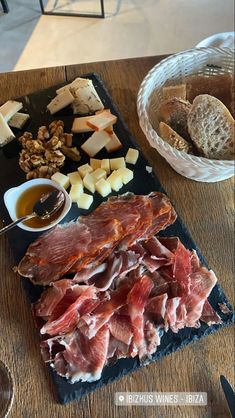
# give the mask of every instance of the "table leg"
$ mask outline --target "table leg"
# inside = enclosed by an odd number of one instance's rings
[[[100,4],[101,12],[100,14],[79,13],[70,13],[49,11],[45,11],[43,0],[39,0],[41,11],[42,14],[46,15],[65,16],[71,17],[72,16],[82,17],[99,18],[105,18],[104,1],[105,0],[100,0]],[[0,0],[1,1],[6,1],[4,0]]]
[[[3,11],[4,13],[8,13],[9,12],[9,8],[6,0],[0,0],[2,5]]]

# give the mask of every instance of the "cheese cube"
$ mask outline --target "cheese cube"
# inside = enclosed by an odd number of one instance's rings
[[[68,176],[70,180],[70,184],[72,185],[81,184],[81,185],[83,184],[82,179],[78,171],[73,172],[69,173],[66,175]]]
[[[138,159],[139,155],[139,151],[135,149],[131,148],[130,147],[127,153],[125,158],[126,162],[131,164],[135,165]]]
[[[92,167],[88,164],[85,164],[83,165],[79,167],[78,166],[78,171],[82,178],[84,178],[87,173],[91,173],[93,171]]]
[[[30,117],[29,114],[28,114],[17,112],[11,118],[8,123],[10,127],[16,128],[21,130]]]
[[[66,90],[55,97],[47,106],[47,108],[51,114],[53,114],[66,107],[74,101],[74,98],[70,91],[68,89]]]
[[[118,158],[110,159],[110,168],[112,171],[115,170],[120,169],[118,168],[126,167],[125,161],[124,157],[122,157]]]
[[[121,176],[123,184],[126,184],[133,179],[134,176],[133,171],[125,167],[118,169],[117,171]]]
[[[107,183],[108,181],[110,185],[112,189],[113,190],[118,192],[123,185],[122,180],[122,175],[117,171],[113,171],[111,175],[107,178]]]
[[[91,205],[93,201],[93,196],[89,195],[85,193],[82,193],[78,198],[77,203],[78,207],[82,209],[89,209],[89,208]]]
[[[90,158],[90,166],[91,166],[93,170],[95,170],[99,168],[101,168],[101,160],[92,158]]]
[[[79,197],[83,192],[83,185],[81,184],[74,184],[76,185],[72,185],[70,191],[69,195],[70,195],[72,202],[77,202],[77,201]]]
[[[106,171],[107,174],[111,173],[110,172],[110,160],[108,159],[102,159],[101,162],[101,168]]]
[[[117,120],[117,117],[114,115],[110,113],[106,112],[103,112],[99,114],[94,116],[89,120],[87,122],[88,126],[89,126],[94,129],[94,130],[99,131],[103,130],[111,125],[115,124]]]
[[[81,146],[82,150],[86,153],[91,157],[93,157],[109,142],[110,138],[109,134],[107,132],[103,131],[98,131],[100,132],[94,132],[88,140]]]
[[[93,172],[92,172],[91,176],[93,177],[95,182],[99,181],[102,178],[106,178],[107,174],[106,171],[100,168],[97,169]]]
[[[54,173],[51,177],[51,181],[52,180],[54,181],[62,187],[64,187],[66,189],[69,187],[70,183],[70,178],[65,175],[59,172]]]
[[[96,192],[95,191],[95,181],[91,174],[87,173],[83,179],[83,181],[84,187],[92,193]]]
[[[111,193],[111,188],[110,183],[103,178],[97,182],[95,186],[97,191],[102,197],[106,197],[107,195]]]
[[[114,152],[122,148],[122,144],[115,133],[114,132],[110,132],[110,127],[108,127],[106,131],[110,134],[110,140],[106,146],[105,144],[105,147],[108,153]]]

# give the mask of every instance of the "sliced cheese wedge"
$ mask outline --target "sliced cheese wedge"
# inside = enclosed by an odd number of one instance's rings
[[[125,167],[124,167],[117,169],[117,173],[121,175],[122,180],[123,184],[127,184],[129,182],[133,179],[134,175],[133,171]]]
[[[20,110],[23,108],[23,104],[20,102],[9,100],[1,106],[0,107],[0,112],[4,118],[7,123],[12,117],[14,115]]]
[[[91,157],[93,157],[109,142],[110,138],[109,134],[107,132],[103,131],[97,131],[99,132],[94,132],[91,136],[81,147],[83,151]]]
[[[69,195],[71,198],[72,202],[77,202],[77,201],[79,197],[83,192],[83,185],[81,184],[74,184],[76,185],[72,185],[70,191]]]
[[[116,170],[111,173],[111,174],[107,179],[107,181],[110,185],[112,189],[112,190],[116,191],[116,192],[120,190],[123,185],[122,180],[122,175]]]
[[[66,189],[69,187],[70,183],[70,178],[65,175],[59,172],[54,173],[51,177],[51,181],[52,180],[54,181],[62,187],[64,187]]]
[[[126,167],[125,161],[124,157],[119,157],[121,158],[116,158],[110,159],[110,168],[112,171],[115,170],[120,169],[118,168]]]
[[[15,136],[9,127],[7,123],[1,113],[0,114],[0,147],[2,147],[8,143],[15,138]]]
[[[114,115],[110,113],[106,112],[103,112],[99,114],[94,116],[89,120],[87,122],[88,126],[89,126],[96,131],[100,131],[103,130],[111,125],[115,124],[117,120],[117,117]]]
[[[71,92],[70,93],[69,89],[66,90],[55,97],[47,106],[47,108],[51,114],[53,114],[57,112],[71,104],[74,100],[74,98]]]
[[[69,177],[71,185],[75,185],[79,184],[83,185],[83,182],[81,177],[78,171],[76,171],[74,172],[68,173],[67,176]]]
[[[82,178],[84,178],[87,173],[91,173],[93,170],[91,166],[88,163],[83,165],[79,167],[78,166],[78,171]]]
[[[96,192],[95,191],[95,182],[96,182],[94,178],[91,174],[87,173],[83,179],[83,181],[84,187],[92,193]]]
[[[90,158],[90,165],[93,169],[94,170],[99,169],[97,168],[101,168],[101,160],[92,158]]]
[[[78,198],[77,203],[78,207],[82,209],[89,209],[89,208],[91,205],[93,201],[93,196],[89,195],[85,193],[82,193]]]
[[[18,113],[14,113],[16,114],[12,116],[8,123],[10,127],[16,128],[21,130],[30,117],[29,114],[28,114],[17,112]]]
[[[111,193],[111,187],[110,183],[103,178],[97,182],[95,186],[98,193],[103,197],[105,197]]]
[[[90,84],[92,84],[92,80],[82,78],[78,77],[72,82],[56,90],[56,94],[59,94],[63,92],[68,89],[73,93],[73,89],[75,89],[75,90],[80,87],[86,86]]]
[[[114,152],[122,148],[123,145],[122,144],[115,133],[113,132],[110,136],[110,140],[108,144],[105,147],[108,153]]]
[[[72,94],[74,95],[75,99],[75,100],[72,105],[74,115],[75,114],[81,114],[81,115],[94,113],[95,111],[104,109],[104,107],[94,87],[95,86],[88,84],[90,85],[83,86],[76,89],[77,90],[73,89]]]
[[[87,125],[87,121],[91,119],[91,116],[84,116],[86,117],[75,118],[73,122],[72,129],[71,129],[73,133],[79,133],[95,131],[91,127]]]

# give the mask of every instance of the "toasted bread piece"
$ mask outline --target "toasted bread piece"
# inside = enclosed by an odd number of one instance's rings
[[[200,75],[192,76],[187,77],[186,80],[187,100],[192,103],[195,97],[202,94],[207,94],[215,97],[221,101],[229,110],[233,115],[233,107],[232,103],[233,99],[233,78],[232,74],[226,73],[228,74],[217,74],[209,76]]]
[[[186,100],[186,84],[180,84],[178,85],[163,87],[163,99],[165,100],[170,99],[174,97]]]
[[[163,122],[160,122],[159,129],[159,133],[162,139],[168,143],[170,145],[180,151],[184,151],[184,152],[188,153],[193,150],[192,149],[190,144],[183,138],[174,131],[170,126]]]
[[[234,120],[229,111],[223,103],[215,97],[206,94],[204,95],[200,95],[195,98],[190,112],[188,118],[188,127],[191,138],[197,148],[205,157],[213,159],[234,159]]]
[[[175,97],[170,99],[163,102],[160,106],[159,110],[160,120],[164,122],[169,125],[175,131],[181,136],[187,140],[190,139],[188,131],[187,122],[187,118],[192,105],[187,101]]]

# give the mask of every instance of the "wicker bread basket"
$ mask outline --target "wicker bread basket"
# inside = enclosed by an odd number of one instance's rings
[[[158,115],[158,109],[160,104],[163,100],[162,91],[163,86],[182,83],[188,75],[209,75],[229,73],[234,74],[234,50],[227,48],[197,48],[178,53],[163,60],[149,71],[142,83],[138,92],[137,107],[140,125],[150,144],[153,147],[165,158],[175,171],[186,177],[197,181],[206,182],[215,182],[227,179],[234,175],[234,160],[213,160],[188,154],[177,150],[161,139],[157,132],[159,124]]]

